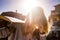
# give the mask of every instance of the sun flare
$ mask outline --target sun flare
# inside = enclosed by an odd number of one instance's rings
[[[40,5],[40,2],[37,0],[24,0],[22,4],[22,11],[24,12],[23,15],[27,15],[32,9]]]

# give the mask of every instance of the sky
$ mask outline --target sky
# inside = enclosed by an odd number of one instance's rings
[[[32,0],[34,1],[30,0],[32,1],[28,0],[0,0],[0,13],[7,11],[14,11],[14,13],[17,9],[18,11],[19,12],[23,14],[27,12],[29,8],[29,5],[31,8],[34,4],[34,6],[37,5],[43,8],[46,18],[48,19],[49,15],[51,14],[51,10],[54,10],[54,6],[58,4],[60,4],[60,0]],[[36,2],[37,2],[37,4],[33,3]],[[27,3],[28,6],[26,6]],[[32,4],[33,4],[33,5],[32,6]]]

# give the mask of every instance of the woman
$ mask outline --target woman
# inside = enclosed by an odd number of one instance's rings
[[[31,14],[32,20],[32,25],[35,24],[36,25],[37,23],[38,29],[34,29],[36,30],[33,32],[33,37],[36,36],[35,38],[38,40],[46,40],[46,34],[44,33],[47,33],[47,21],[45,17],[43,9],[41,7],[37,7],[33,9]],[[37,36],[38,34],[38,38]],[[40,38],[39,39],[39,37],[40,37]]]

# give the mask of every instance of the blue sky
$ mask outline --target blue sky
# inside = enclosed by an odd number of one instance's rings
[[[18,3],[20,2],[20,3],[24,1],[18,0],[0,0],[0,13],[6,11],[14,11],[18,8],[16,8]],[[50,14],[52,9],[53,10],[54,9],[54,5],[60,4],[60,0],[45,0],[41,1],[43,0],[37,0],[45,3],[44,7],[45,5],[45,14],[47,18]],[[20,7],[19,9],[21,9]]]
[[[0,12],[11,10],[12,10],[11,5],[13,4],[12,0],[0,0]]]

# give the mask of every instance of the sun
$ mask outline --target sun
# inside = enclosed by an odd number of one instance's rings
[[[36,0],[24,0],[22,4],[22,11],[24,12],[23,15],[27,15],[32,9],[38,6],[38,1]]]

